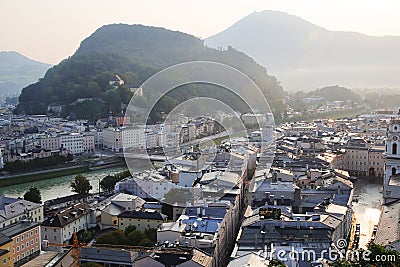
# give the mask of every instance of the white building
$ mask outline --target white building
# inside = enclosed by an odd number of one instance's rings
[[[386,145],[386,159],[385,166],[384,189],[383,195],[386,204],[387,203],[400,199],[400,136],[400,120],[397,119],[392,121],[388,128],[387,134]]]
[[[83,139],[81,135],[77,133],[72,133],[70,134],[62,134],[60,138],[60,142],[62,147],[66,149],[67,149],[67,151],[73,154],[79,154],[84,152],[83,145]]]
[[[87,230],[92,227],[96,226],[96,218],[93,210],[91,210],[89,206],[83,203],[78,203],[73,206],[62,211],[48,218],[42,223],[41,228],[41,233],[43,242],[46,242],[58,244],[67,244],[71,238],[75,230],[78,232],[81,230]],[[47,248],[50,250],[59,251],[63,248],[56,246],[58,247],[50,246]]]
[[[115,192],[121,192],[126,191],[136,196],[143,198],[147,198],[152,197],[158,199],[162,199],[166,193],[167,193],[173,188],[180,188],[179,186],[174,184],[166,179],[165,177],[154,171],[155,172],[145,172],[135,175],[135,178],[128,178],[123,180],[119,182],[115,185]]]
[[[83,141],[83,146],[84,152],[88,152],[89,153],[94,152],[95,144],[95,138],[93,134],[91,133],[86,133],[82,135]]]
[[[118,128],[107,128],[103,130],[103,146],[114,151],[122,151],[126,149],[136,148],[141,149],[145,148],[145,133],[143,128],[139,127],[120,127]]]
[[[40,140],[40,144],[41,148],[48,150],[55,150],[60,149],[61,145],[61,141],[60,136],[41,136],[39,140]]]
[[[43,205],[31,202],[26,200],[6,197],[1,195],[0,200],[0,228],[19,222],[28,211],[30,216],[34,222],[41,222],[44,218],[43,209]]]
[[[103,136],[103,147],[115,151],[122,151],[123,146],[122,145],[122,130],[119,128],[105,128],[103,131],[102,138]]]

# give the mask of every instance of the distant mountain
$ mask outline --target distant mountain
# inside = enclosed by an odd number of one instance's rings
[[[283,90],[276,78],[267,74],[266,70],[245,54],[232,49],[221,51],[205,47],[202,40],[187,34],[161,28],[138,25],[113,24],[101,27],[83,41],[74,55],[47,71],[45,77],[38,82],[23,89],[20,99],[20,103],[16,111],[20,113],[35,114],[45,113],[49,104],[65,105],[64,116],[71,116],[79,118],[95,119],[106,114],[110,111],[116,113],[121,111],[121,104],[127,104],[132,94],[130,88],[139,86],[152,75],[164,68],[179,63],[196,60],[207,60],[223,63],[235,67],[246,74],[255,81],[268,98],[276,113],[282,112],[284,108],[282,103],[283,95]],[[161,102],[160,112],[167,112],[180,102],[194,95],[199,95],[202,88],[194,86],[188,86],[188,90],[173,94]],[[117,88],[108,83],[116,75],[120,76],[125,83]],[[226,93],[217,92],[214,88],[204,90],[226,101]],[[84,98],[92,100],[82,105],[75,100]],[[147,103],[145,98],[142,103]]]
[[[317,96],[321,97],[326,101],[346,101],[348,100],[356,102],[361,102],[362,100],[360,96],[351,90],[347,88],[338,86],[328,86],[326,87],[325,87],[308,92],[304,95],[307,97]]]
[[[225,48],[229,45],[247,54],[266,67],[269,72],[277,76],[286,90],[310,90],[322,87],[328,84],[340,84],[347,87],[361,87],[372,88],[395,87],[400,88],[400,55],[399,51],[400,43],[400,37],[374,37],[352,32],[331,31],[312,24],[298,17],[275,11],[265,11],[252,13],[224,31],[206,39],[204,44],[216,48],[220,47]]]
[[[17,52],[13,51],[0,51],[0,96],[8,95],[12,96],[19,95],[22,88],[32,83],[37,82],[39,78],[43,77],[45,73],[51,66],[51,65],[32,60],[24,56]]]

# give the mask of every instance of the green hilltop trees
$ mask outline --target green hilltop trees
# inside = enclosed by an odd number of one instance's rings
[[[47,112],[48,105],[54,103],[65,106],[63,116],[93,120],[107,115],[110,110],[115,114],[121,112],[121,106],[128,103],[133,93],[132,88],[136,88],[155,73],[167,67],[177,64],[197,60],[219,62],[236,68],[249,76],[260,88],[277,114],[284,111],[283,98],[283,89],[275,77],[268,75],[266,69],[257,63],[250,57],[230,47],[223,51],[206,47],[202,40],[187,34],[155,27],[150,27],[139,25],[125,25],[119,24],[103,26],[83,41],[74,55],[48,70],[45,76],[39,81],[24,88],[21,94],[16,112],[28,114],[42,114]],[[228,103],[238,110],[246,108],[238,99],[219,88],[196,84],[192,84],[176,90],[160,101],[158,109],[167,113],[179,103],[194,96],[203,95],[213,97]],[[114,86],[109,83],[117,73],[124,81],[123,85]],[[84,98],[89,99],[81,104],[74,101]],[[156,115],[152,114],[154,120],[160,119]],[[142,101],[146,103],[145,91]]]

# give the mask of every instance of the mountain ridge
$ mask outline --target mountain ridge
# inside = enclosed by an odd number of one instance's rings
[[[16,51],[0,51],[0,94],[5,95],[18,95],[23,87],[35,82],[45,74],[45,73],[52,65],[35,60],[29,58]]]
[[[299,17],[282,12],[269,11],[251,13],[225,30],[206,39],[205,44],[211,47],[225,47],[229,45],[249,55],[265,67],[271,73],[279,78],[286,90],[310,90],[332,84],[340,84],[347,87],[400,87],[400,83],[396,74],[400,69],[400,56],[396,51],[400,44],[400,36],[385,36],[379,37],[366,35],[361,33],[346,31],[332,31],[311,23]]]
[[[38,114],[46,112],[49,104],[55,103],[67,106],[65,116],[71,116],[80,117],[89,115],[83,108],[71,107],[71,103],[75,102],[78,98],[94,98],[103,100],[92,104],[96,108],[91,113],[91,120],[98,113],[107,114],[110,109],[115,113],[120,112],[121,101],[125,105],[130,99],[130,89],[141,85],[147,78],[166,67],[189,61],[204,60],[220,62],[235,67],[246,74],[255,81],[271,101],[276,113],[282,112],[283,108],[282,104],[283,90],[276,78],[268,74],[264,67],[258,64],[251,58],[243,53],[231,48],[225,51],[220,51],[204,46],[202,40],[191,35],[158,27],[152,27],[140,25],[113,24],[102,26],[82,41],[77,51],[71,56],[49,70],[39,82],[23,89],[16,112],[30,114]],[[182,94],[174,94],[165,100],[164,106],[172,107],[178,100],[182,101],[197,92],[195,87],[191,87]],[[109,80],[117,73],[126,83],[118,89],[109,85]],[[160,110],[165,113],[169,110]],[[219,97],[224,99],[223,94]]]

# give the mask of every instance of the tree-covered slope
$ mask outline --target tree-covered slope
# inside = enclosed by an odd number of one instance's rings
[[[223,63],[239,69],[255,81],[267,97],[276,113],[282,112],[282,102],[283,90],[276,78],[268,75],[265,69],[245,54],[232,49],[220,51],[204,46],[202,40],[190,35],[161,28],[133,25],[115,24],[102,27],[81,43],[80,47],[73,56],[63,61],[49,70],[42,80],[23,89],[20,98],[20,103],[16,111],[19,113],[34,114],[46,113],[48,104],[55,103],[66,106],[66,115],[71,115],[93,119],[107,113],[110,109],[114,112],[120,112],[122,103],[127,104],[132,94],[130,88],[140,86],[145,80],[158,71],[166,67],[179,63],[196,60],[205,60]],[[125,81],[124,85],[117,88],[110,86],[109,82],[116,73]],[[70,105],[79,98],[93,98],[89,108],[78,105]],[[173,106],[184,99],[178,99],[182,94],[170,95],[174,99]],[[188,95],[196,92],[196,85],[188,90]]]

